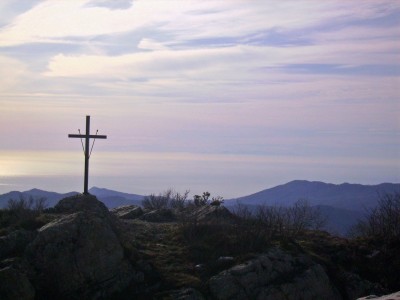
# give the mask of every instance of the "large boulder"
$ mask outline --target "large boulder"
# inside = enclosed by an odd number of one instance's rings
[[[0,237],[0,259],[3,259],[7,257],[16,256],[22,255],[27,245],[36,237],[37,233],[34,231],[29,231],[21,229],[22,230],[17,230],[5,236]]]
[[[331,282],[323,267],[304,255],[299,255],[295,256],[287,253],[280,249],[275,248],[262,255],[243,264],[235,266],[218,274],[210,279],[208,284],[210,292],[213,298],[218,299],[272,299],[276,300],[285,299],[317,299],[338,300],[342,299],[341,295]]]
[[[37,236],[27,248],[25,256],[32,266],[31,282],[35,286],[39,299],[94,299],[105,298],[126,288],[135,275],[131,265],[124,256],[124,250],[119,241],[108,215],[108,210],[104,211],[103,206],[90,197],[85,197],[90,203],[82,203],[83,199],[76,198],[74,203],[68,198],[61,201],[56,209],[65,212],[82,208],[82,210],[62,217],[40,228]]]
[[[3,300],[16,300],[14,299],[23,300],[33,300],[35,297],[35,291],[29,280],[25,274],[17,270],[10,266],[0,269],[0,298]]]
[[[236,218],[228,209],[223,206],[204,205],[206,206],[202,206],[194,208],[190,213],[190,218],[194,218],[198,221],[203,222],[213,222],[217,221],[230,222],[235,220]]]
[[[104,216],[108,216],[111,214],[105,204],[98,200],[95,196],[88,194],[80,194],[62,199],[57,204],[54,208],[55,212],[67,214],[84,211],[96,212],[100,215]]]
[[[183,300],[205,300],[204,296],[198,291],[196,289],[192,288],[180,288],[182,289],[171,291],[168,296],[169,297],[165,297],[166,299]]]
[[[143,214],[140,218],[142,220],[150,222],[157,222],[161,223],[166,222],[173,222],[177,220],[177,217],[174,211],[171,209],[162,208],[162,209],[153,210],[149,212]]]
[[[140,206],[132,205],[126,205],[124,206],[120,206],[111,210],[111,214],[112,213],[116,216],[122,219],[135,219],[139,217],[144,213],[141,207]]]

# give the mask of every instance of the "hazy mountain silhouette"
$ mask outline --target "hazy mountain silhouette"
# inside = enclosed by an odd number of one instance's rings
[[[103,188],[93,187],[89,189],[89,193],[96,196],[99,200],[103,202],[108,208],[114,208],[123,205],[141,205],[142,200],[145,197],[141,195],[125,193],[107,189]]]
[[[80,194],[77,192],[62,193],[50,192],[38,189],[32,189],[27,191],[22,192],[16,191],[12,191],[8,193],[0,195],[0,208],[6,207],[9,200],[12,199],[17,200],[21,198],[28,199],[32,197],[33,199],[46,198],[48,207],[52,207],[57,204],[59,200],[73,195]],[[123,205],[140,205],[142,200],[144,196],[133,194],[125,193],[97,187],[92,187],[89,191],[90,194],[94,195],[101,201],[109,208],[117,207]]]
[[[280,206],[288,206],[293,205],[298,199],[307,199],[311,206],[322,205],[331,206],[337,208],[361,212],[364,212],[366,208],[370,208],[375,206],[380,197],[386,193],[400,192],[400,184],[386,183],[375,185],[366,185],[345,183],[338,185],[312,181],[297,180],[268,189],[246,196],[225,201],[225,205],[233,205],[238,202],[243,204],[256,205],[264,204],[271,206],[277,205]]]
[[[326,224],[325,229],[332,233],[340,235],[346,235],[349,231],[360,219],[364,217],[369,209],[376,206],[380,197],[386,193],[391,193],[400,192],[400,184],[384,183],[376,185],[367,185],[343,183],[338,185],[320,182],[313,182],[302,180],[297,180],[281,185],[239,198],[226,200],[224,204],[228,207],[233,207],[238,203],[246,205],[254,212],[259,205],[276,206],[291,206],[300,199],[306,199],[311,206],[318,208],[321,213],[326,220]]]
[[[60,193],[46,191],[34,188],[30,190],[22,192],[16,191],[12,191],[5,194],[0,195],[0,208],[6,207],[9,200],[11,199],[18,200],[22,198],[25,199],[29,199],[31,196],[33,199],[44,198],[47,200],[47,206],[51,207],[58,203],[58,201],[64,198],[72,196],[78,194],[78,192]]]
[[[224,205],[231,208],[238,203],[244,204],[255,210],[258,205],[277,206],[290,206],[300,199],[306,199],[311,206],[318,207],[322,214],[327,220],[326,229],[331,232],[341,235],[345,235],[348,231],[358,220],[364,216],[368,208],[375,207],[380,197],[386,193],[400,192],[400,184],[386,183],[375,185],[370,185],[352,184],[346,183],[338,185],[320,182],[313,182],[301,180],[297,180],[281,185],[239,198],[226,200]],[[103,188],[93,187],[88,191],[94,195],[109,208],[113,208],[124,205],[141,205],[144,196],[140,195],[120,192]],[[34,199],[39,198],[46,198],[48,206],[52,207],[62,199],[78,193],[77,192],[63,193],[50,192],[36,189],[23,192],[13,191],[0,196],[0,208],[6,207],[8,200],[33,197]]]

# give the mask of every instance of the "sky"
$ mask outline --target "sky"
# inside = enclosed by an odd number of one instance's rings
[[[67,135],[85,131],[85,116],[90,114],[92,132],[109,136],[106,140],[96,140],[90,160],[90,185],[144,195],[172,189],[199,194],[205,191],[227,198],[243,196],[296,179],[313,180],[339,184],[344,182],[370,184],[400,181],[400,1],[372,0],[355,1],[225,0],[47,0],[0,0],[0,193],[37,188],[58,192],[83,191],[83,175],[84,157],[79,139],[69,139]]]

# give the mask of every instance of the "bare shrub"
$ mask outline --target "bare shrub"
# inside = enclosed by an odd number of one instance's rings
[[[320,210],[310,206],[307,200],[298,200],[294,205],[289,207],[260,205],[252,212],[249,208],[242,204],[237,205],[234,212],[239,218],[242,229],[244,227],[248,235],[253,236],[270,238],[279,237],[293,237],[309,229],[320,229],[325,224],[325,218],[322,217]]]
[[[142,199],[142,204],[145,209],[155,210],[158,209],[166,208],[169,206],[169,202],[171,193],[171,190],[168,190],[168,191],[158,195],[152,194],[148,196],[144,197],[143,201]]]
[[[34,213],[41,213],[47,206],[47,199],[42,197],[34,199],[31,195],[28,199],[21,197],[18,200],[14,199],[9,199],[7,203],[6,210],[19,215],[22,214],[29,212]]]
[[[223,197],[219,196],[215,197],[213,197],[210,202],[209,204],[212,206],[221,206],[224,202]]]
[[[179,210],[184,209],[188,202],[187,198],[190,191],[188,190],[181,194],[177,192],[172,189],[168,189],[168,190],[158,195],[152,194],[144,198],[142,202],[142,206],[146,209],[152,210],[170,208]]]
[[[183,210],[186,206],[188,202],[188,195],[190,191],[188,190],[186,190],[183,194],[177,193],[179,192],[174,192],[172,197],[170,200],[170,207],[174,209]]]
[[[323,217],[322,214],[318,208],[314,208],[309,205],[308,201],[304,199],[299,199],[293,206],[289,208],[288,213],[288,219],[286,225],[291,232],[292,235],[296,235],[306,230],[311,229],[317,230],[322,228],[326,222],[326,218]]]
[[[194,205],[198,207],[207,205],[209,204],[209,200],[210,194],[209,192],[202,192],[204,193],[200,196],[201,195],[195,195],[193,201]]]
[[[2,226],[21,227],[27,229],[34,229],[39,226],[40,228],[40,223],[36,222],[36,218],[46,209],[47,205],[47,200],[44,198],[40,198],[34,199],[32,196],[27,199],[23,197],[18,198],[20,199],[9,199],[2,218],[1,223]]]
[[[381,196],[376,207],[368,210],[367,213],[367,217],[363,220],[359,221],[352,230],[353,234],[358,236],[378,238],[379,239],[388,241],[393,240],[400,240],[400,193],[396,193],[392,194],[386,194]]]
[[[19,212],[29,210],[32,208],[33,202],[33,198],[31,197],[28,198],[30,199],[26,199],[22,197],[18,198],[20,199],[9,199],[7,203],[6,209],[11,212]]]

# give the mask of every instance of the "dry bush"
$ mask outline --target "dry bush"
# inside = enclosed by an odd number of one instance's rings
[[[35,220],[43,213],[47,206],[47,200],[44,198],[40,198],[34,199],[33,197],[25,198],[21,197],[18,199],[10,199],[7,204],[1,215],[1,220],[0,224],[2,228],[8,227],[13,228],[13,227],[29,229],[35,229],[43,223],[43,222]]]
[[[188,202],[187,198],[189,193],[188,190],[181,194],[177,192],[172,189],[168,189],[168,190],[158,195],[152,194],[143,198],[142,205],[145,209],[153,210],[170,208],[179,210],[184,209]]]
[[[386,194],[381,196],[376,207],[368,210],[367,213],[367,217],[363,220],[359,221],[352,230],[352,234],[357,236],[370,237],[386,241],[400,240],[400,193],[396,193],[392,194]]]
[[[238,217],[239,226],[239,230],[245,231],[247,236],[254,238],[270,239],[284,237],[284,238],[297,236],[307,230],[312,229],[317,230],[322,228],[325,222],[325,218],[323,218],[321,212],[317,209],[310,206],[306,200],[300,199],[294,205],[289,207],[260,205],[256,207],[256,209],[252,211],[243,204],[239,204],[235,207],[234,212]]]

